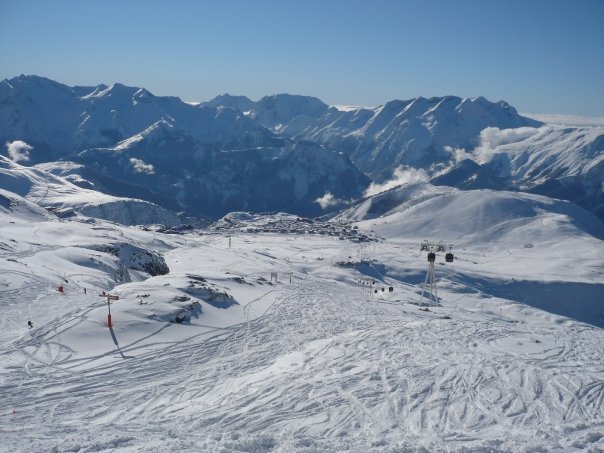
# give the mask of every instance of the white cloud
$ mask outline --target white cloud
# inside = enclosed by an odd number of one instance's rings
[[[444,150],[452,155],[457,163],[465,159],[470,159],[480,164],[484,164],[489,162],[497,152],[496,147],[503,145],[513,143],[523,140],[536,134],[541,130],[539,128],[525,127],[509,129],[500,129],[496,127],[487,127],[480,132],[480,144],[469,153],[463,148],[454,148],[450,146],[445,146]]]
[[[493,157],[496,152],[495,148],[501,145],[517,142],[532,136],[539,132],[539,128],[525,127],[510,129],[501,129],[494,127],[487,127],[480,132],[480,144],[472,152],[475,161],[481,164],[489,162]]]
[[[372,183],[365,192],[365,196],[371,196],[388,190],[401,185],[410,184],[420,182],[428,182],[429,177],[425,170],[408,167],[407,168],[400,166],[394,170],[392,179],[383,183]]]
[[[8,154],[11,159],[16,162],[22,161],[26,161],[30,160],[29,153],[33,148],[33,147],[25,142],[20,140],[16,140],[12,142],[6,142],[6,146],[8,151]]]
[[[137,173],[141,173],[154,174],[154,166],[150,164],[146,164],[143,160],[135,158],[130,158],[130,161],[133,166],[135,172]]]
[[[445,146],[444,149],[447,152],[451,153],[457,163],[458,163],[466,159],[469,159],[474,160],[474,155],[470,153],[469,153],[463,148],[454,148],[450,146]]]
[[[319,204],[323,210],[331,206],[337,205],[342,203],[342,200],[338,199],[331,194],[330,192],[326,192],[322,197],[316,199],[315,202]]]

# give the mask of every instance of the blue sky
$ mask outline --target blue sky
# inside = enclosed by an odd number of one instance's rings
[[[523,112],[604,116],[604,0],[445,0],[287,1],[249,0],[97,1],[91,0],[63,1],[0,0],[0,80],[22,74],[37,74],[71,85],[92,85],[117,82],[146,87],[156,95],[176,95],[188,101],[203,101],[222,93],[243,94],[255,100],[267,94],[284,92],[317,96],[329,104],[376,105],[395,99],[452,94],[464,97],[484,96],[493,101],[504,99]]]

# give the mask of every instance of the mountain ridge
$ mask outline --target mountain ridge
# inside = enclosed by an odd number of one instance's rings
[[[525,191],[567,199],[577,203],[604,218],[604,193],[599,185],[604,175],[604,128],[597,126],[566,127],[546,124],[521,115],[505,101],[491,102],[483,97],[463,98],[455,96],[419,97],[407,100],[393,100],[374,108],[337,108],[310,96],[275,94],[253,101],[244,96],[221,95],[195,106],[170,96],[156,96],[144,88],[120,84],[70,87],[40,76],[22,76],[0,82],[0,139],[8,144],[21,143],[27,152],[15,156],[27,165],[66,160],[88,166],[94,153],[105,156],[105,166],[92,168],[88,178],[80,178],[81,169],[61,170],[64,176],[87,188],[106,188],[110,181],[117,181],[122,195],[128,195],[129,186],[137,193],[152,194],[155,186],[136,188],[130,184],[132,179],[148,185],[159,175],[166,175],[173,163],[163,157],[163,166],[150,161],[155,153],[188,155],[189,161],[179,160],[185,180],[192,177],[189,166],[204,175],[212,173],[198,168],[208,156],[226,151],[247,150],[236,156],[261,160],[258,149],[270,156],[278,149],[307,149],[292,145],[299,142],[315,143],[329,152],[332,160],[328,167],[340,169],[338,152],[348,156],[350,164],[386,187],[406,168],[418,170],[436,184],[447,184],[463,189],[487,188]],[[338,204],[330,201],[350,202],[352,194],[358,197],[371,181],[357,176],[352,178],[357,188],[345,187],[339,191],[324,177],[323,193],[318,195],[325,213],[335,210]],[[216,199],[247,199],[253,182],[266,186],[259,192],[266,193],[269,186],[280,187],[280,170],[259,180],[245,169],[256,164],[243,165],[238,177],[248,181],[238,186],[246,191],[234,197],[224,185],[225,193],[213,193]],[[124,162],[124,151],[145,140],[145,158],[130,154]],[[291,205],[302,215],[317,214],[314,201],[308,198],[304,207]],[[114,167],[133,169],[118,182],[110,169]],[[301,179],[289,174],[289,193],[294,193]],[[255,204],[269,210],[288,209],[273,198],[273,205]],[[163,197],[161,203],[170,209],[179,208],[182,200],[169,203]],[[246,203],[228,205],[235,210],[246,210]],[[293,159],[289,152],[281,152],[272,157]],[[108,155],[114,156],[119,162],[106,161]],[[333,175],[332,179],[343,181],[342,175]],[[299,159],[297,172],[305,167]],[[217,216],[223,211],[214,209]]]

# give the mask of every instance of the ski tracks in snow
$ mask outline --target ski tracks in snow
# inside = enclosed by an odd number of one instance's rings
[[[209,449],[251,445],[279,445],[283,450],[314,449],[439,447],[461,445],[495,449],[513,449],[521,445],[543,445],[577,427],[604,434],[604,370],[599,352],[581,345],[602,341],[602,332],[571,324],[572,335],[551,335],[551,327],[515,322],[461,310],[452,312],[452,319],[443,319],[444,309],[436,308],[430,313],[419,312],[416,306],[362,298],[354,286],[309,275],[292,285],[278,285],[276,301],[254,319],[250,315],[255,300],[243,307],[244,323],[224,328],[217,328],[149,352],[137,351],[137,344],[122,346],[124,354],[137,354],[128,360],[106,362],[86,371],[68,371],[75,364],[60,340],[62,329],[79,321],[85,312],[75,310],[65,320],[52,323],[29,340],[21,339],[14,346],[28,356],[26,368],[12,370],[10,379],[20,384],[2,385],[10,396],[5,404],[19,408],[11,421],[23,424],[10,432],[35,443],[27,428],[40,423],[50,432],[74,425],[116,426],[135,438],[151,424],[161,433],[203,440]]]

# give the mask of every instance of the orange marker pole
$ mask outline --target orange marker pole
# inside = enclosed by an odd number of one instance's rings
[[[107,298],[108,306],[108,328],[112,328],[112,323],[110,307],[110,298],[108,294]]]
[[[115,295],[107,294],[104,293],[100,295],[99,296],[107,298],[108,310],[107,324],[108,328],[112,328],[113,327],[112,323],[111,310],[111,300],[119,300],[119,295]]]

